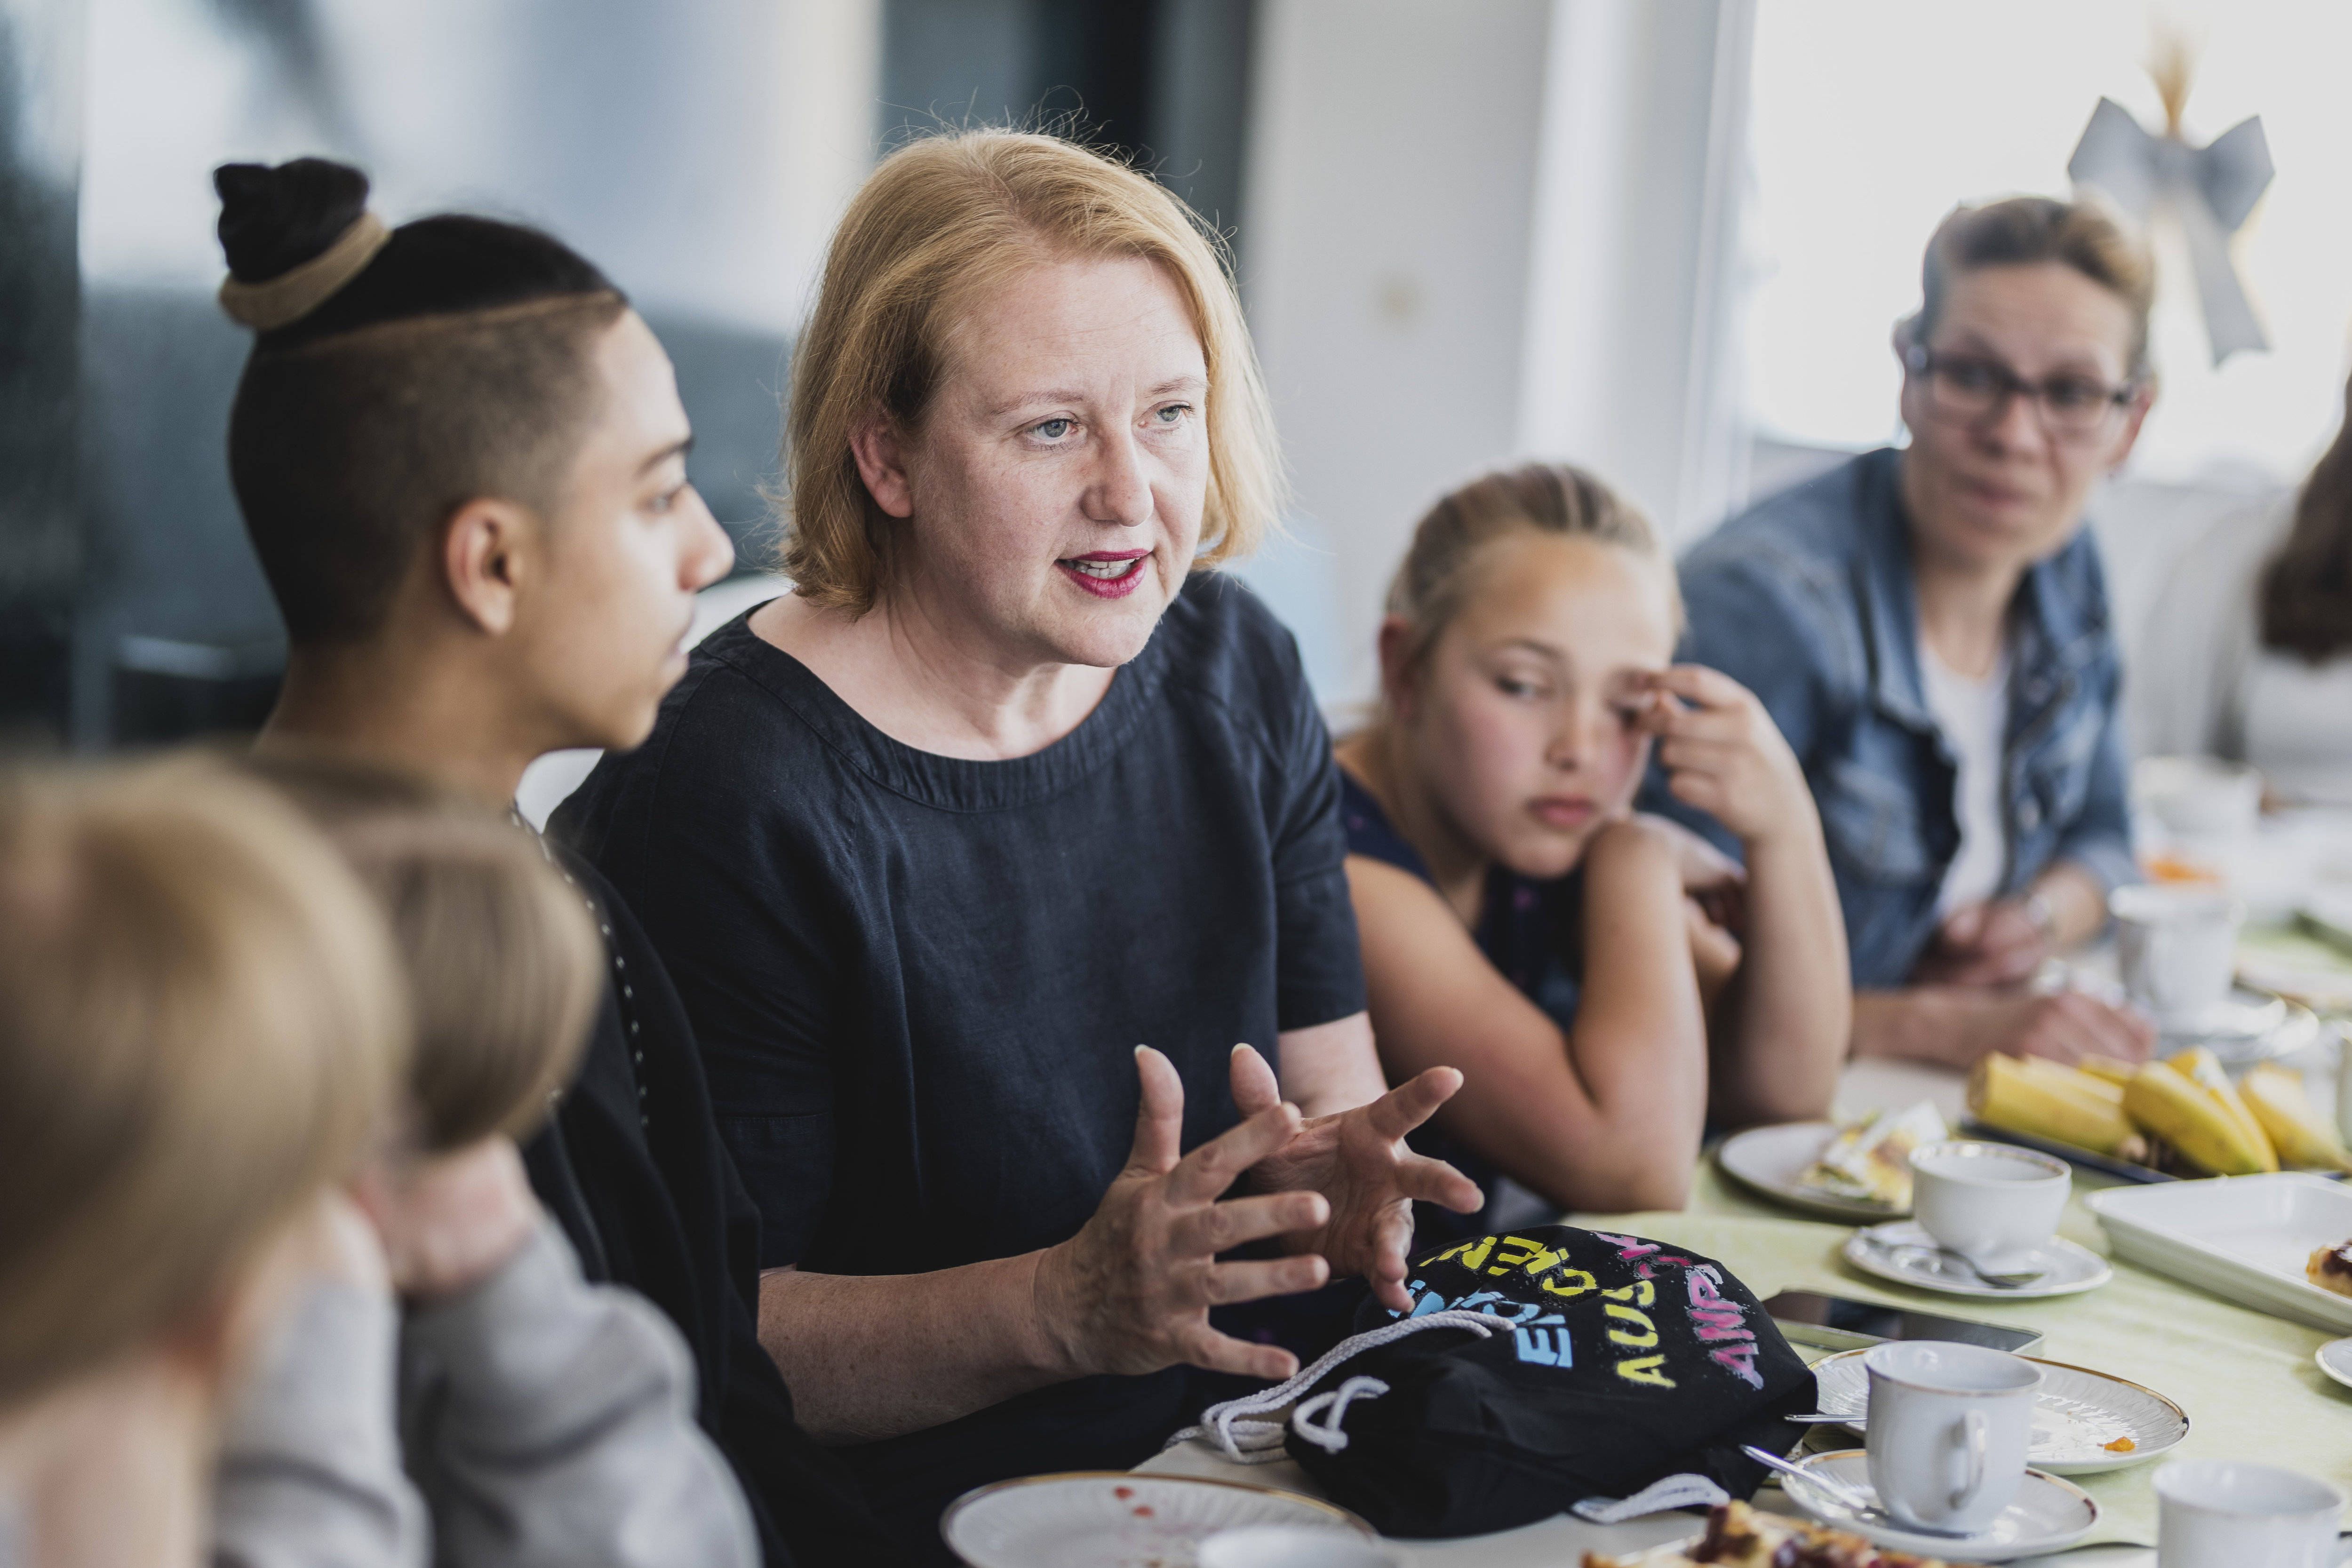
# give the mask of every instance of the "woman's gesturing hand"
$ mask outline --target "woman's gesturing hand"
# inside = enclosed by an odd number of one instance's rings
[[[1276,1097],[1239,1125],[1180,1158],[1184,1086],[1173,1065],[1156,1050],[1137,1048],[1141,1100],[1130,1158],[1079,1234],[1043,1253],[1035,1280],[1041,1318],[1074,1375],[1150,1373],[1177,1363],[1276,1381],[1297,1371],[1296,1358],[1279,1347],[1244,1343],[1218,1333],[1208,1322],[1209,1307],[1316,1289],[1329,1277],[1322,1257],[1307,1255],[1265,1260],[1218,1262],[1215,1254],[1252,1240],[1323,1227],[1331,1207],[1318,1193],[1297,1190],[1219,1202],[1234,1179],[1299,1135],[1300,1113]]]
[[[1708,813],[1750,845],[1808,826],[1817,834],[1818,820],[1801,767],[1761,703],[1741,685],[1720,673],[1696,665],[1678,665],[1653,676],[1653,689],[1659,697],[1643,716],[1643,725],[1658,737],[1656,758],[1669,774],[1669,789],[1677,800]]]
[[[1294,1133],[1253,1165],[1252,1183],[1263,1191],[1302,1195],[1318,1191],[1328,1199],[1328,1220],[1298,1228],[1311,1232],[1300,1240],[1326,1259],[1334,1274],[1364,1276],[1379,1301],[1399,1311],[1411,1310],[1405,1253],[1412,1234],[1412,1201],[1433,1201],[1459,1212],[1475,1212],[1484,1201],[1478,1186],[1448,1164],[1414,1154],[1402,1140],[1461,1087],[1463,1074],[1452,1067],[1434,1067],[1370,1103],[1341,1113],[1294,1124]],[[1232,1083],[1236,1107],[1255,1123],[1281,1103],[1276,1076],[1255,1049],[1241,1044],[1232,1054]]]

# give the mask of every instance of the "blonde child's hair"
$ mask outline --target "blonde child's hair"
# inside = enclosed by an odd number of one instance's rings
[[[1649,518],[1592,475],[1575,465],[1535,463],[1484,475],[1443,496],[1421,518],[1387,595],[1386,612],[1410,626],[1407,663],[1415,668],[1424,664],[1439,638],[1461,612],[1475,585],[1481,559],[1495,542],[1521,533],[1587,539],[1621,548],[1658,565],[1665,587],[1675,630],[1681,631],[1682,605],[1673,563]]]
[[[268,1249],[326,1185],[347,1175],[374,1145],[408,1051],[406,994],[376,906],[333,851],[281,799],[216,762],[178,759],[125,767],[16,767],[0,774],[0,1408],[17,1405],[230,1305]]]
[[[1284,491],[1270,405],[1221,241],[1168,191],[1142,173],[1057,136],[976,129],[919,138],[885,157],[853,200],[832,239],[814,309],[795,346],[786,425],[787,514],[780,564],[803,599],[859,615],[871,609],[887,582],[890,541],[898,524],[877,507],[857,472],[851,440],[877,412],[906,431],[918,430],[945,371],[952,326],[974,300],[1026,269],[1070,258],[1137,257],[1156,264],[1182,295],[1200,339],[1209,383],[1203,409],[1211,464],[1198,566],[1247,556],[1276,523]]]
[[[380,904],[407,977],[416,1043],[409,1082],[413,1145],[423,1154],[448,1153],[499,1133],[520,1138],[538,1126],[578,1063],[601,993],[604,952],[582,896],[566,886],[532,835],[508,818],[403,775],[320,758],[279,756],[253,758],[251,767],[300,806],[341,852]]]

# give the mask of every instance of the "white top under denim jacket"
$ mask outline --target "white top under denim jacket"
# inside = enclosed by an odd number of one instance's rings
[[[1925,698],[1952,752],[1956,769],[1955,805],[1962,839],[1941,883],[1937,907],[1939,917],[1990,898],[1999,888],[2007,862],[2007,840],[2002,800],[2001,778],[2008,706],[2009,662],[2004,645],[1993,671],[1982,679],[1964,675],[1949,668],[1923,641],[1919,654]]]
[[[1728,521],[1685,556],[1679,571],[1690,624],[1679,656],[1727,673],[1759,696],[1803,766],[1820,811],[1846,920],[1855,984],[1870,988],[1902,984],[1934,936],[1943,883],[1961,843],[1955,749],[1927,706],[1921,673],[1910,524],[1899,497],[1899,451],[1882,449],[1864,454]],[[2006,725],[2000,765],[2000,804],[2008,851],[1994,894],[2017,895],[2054,861],[2074,861],[2109,886],[2134,878],[2127,811],[2127,762],[2120,711],[2121,664],[2096,544],[2084,527],[2053,555],[2026,570],[2011,606]],[[1693,824],[1736,854],[1738,845],[1712,819],[1675,803],[1654,768],[1641,804]]]

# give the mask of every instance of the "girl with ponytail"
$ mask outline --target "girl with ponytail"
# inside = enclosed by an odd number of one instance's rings
[[[1554,1210],[1617,1212],[1682,1206],[1706,1123],[1798,1119],[1825,1113],[1844,1052],[1849,1004],[1842,925],[1816,816],[1797,762],[1754,696],[1716,671],[1670,664],[1682,616],[1674,568],[1646,519],[1588,473],[1567,465],[1533,465],[1482,476],[1443,497],[1423,518],[1393,583],[1380,638],[1383,703],[1374,724],[1340,742],[1349,880],[1360,926],[1375,1033],[1391,1082],[1442,1064],[1462,1069],[1464,1089],[1436,1114],[1431,1146],[1486,1186],[1489,1209],[1465,1224],[1424,1208],[1423,1239],[1524,1221],[1497,1205],[1500,1174]],[[1630,808],[1654,751],[1678,798],[1734,827],[1748,852],[1745,877],[1687,832]]]

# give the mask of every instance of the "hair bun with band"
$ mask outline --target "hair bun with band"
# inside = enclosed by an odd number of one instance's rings
[[[391,238],[390,231],[364,206],[370,184],[361,171],[323,160],[305,157],[273,169],[253,164],[226,164],[215,171],[215,184],[224,204],[217,230],[231,269],[219,292],[223,308],[233,319],[263,333],[286,326],[312,311],[365,268]]]
[[[419,218],[390,230],[367,206],[369,179],[356,168],[316,158],[302,158],[273,168],[232,163],[215,170],[215,183],[223,204],[217,230],[230,269],[219,294],[224,311],[258,334],[257,351],[275,351],[385,322],[427,316],[454,316],[550,299],[596,296],[626,298],[597,268],[552,236],[527,225],[467,214],[447,214]]]

